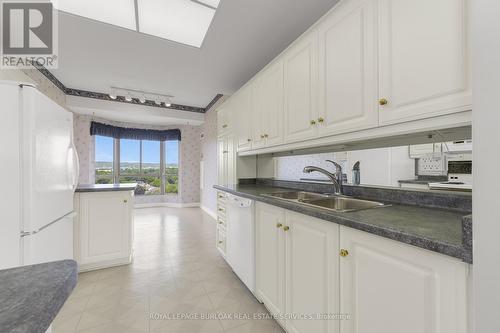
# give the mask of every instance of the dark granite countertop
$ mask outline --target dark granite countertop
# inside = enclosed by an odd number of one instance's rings
[[[224,187],[215,185],[215,188],[229,193],[287,209],[342,225],[374,234],[461,259],[466,262],[472,263],[472,222],[468,212],[398,204],[392,204],[388,207],[349,212],[344,213],[328,211],[324,209],[307,206],[292,202],[265,196],[263,194],[276,192],[291,191],[291,188],[282,188],[263,185],[236,185]]]
[[[77,263],[72,260],[54,262],[13,268],[0,271],[0,332],[5,333],[13,332],[20,333],[43,333],[47,330],[76,285],[77,279]]]
[[[137,185],[137,183],[124,183],[120,184],[81,184],[77,186],[76,192],[96,192],[117,191],[130,191],[135,189]]]

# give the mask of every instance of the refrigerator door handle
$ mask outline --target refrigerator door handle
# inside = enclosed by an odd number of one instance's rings
[[[40,228],[36,230],[28,232],[26,231],[21,231],[21,237],[24,237],[34,235],[38,233],[52,225],[66,218],[71,218],[76,216],[76,212],[74,211],[72,211],[56,219]]]
[[[79,162],[79,157],[74,143],[72,139],[70,148],[72,152],[73,164],[72,190],[76,190],[79,180],[79,173],[80,169]]]

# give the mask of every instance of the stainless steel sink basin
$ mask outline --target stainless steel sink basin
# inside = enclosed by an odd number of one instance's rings
[[[389,206],[379,202],[357,199],[345,196],[322,194],[299,191],[293,192],[269,193],[264,195],[305,205],[337,212],[348,212],[384,207]]]
[[[296,201],[301,201],[326,198],[329,196],[316,193],[307,192],[299,191],[294,191],[292,192],[288,192],[272,193],[266,194],[264,195],[269,196],[281,199]]]
[[[322,199],[312,200],[306,200],[302,203],[323,208],[340,212],[344,212],[355,211],[374,208],[383,207],[387,205],[377,202],[357,199],[345,197],[335,196]]]

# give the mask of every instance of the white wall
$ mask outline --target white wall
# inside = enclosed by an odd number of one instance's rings
[[[500,316],[498,311],[500,303],[500,200],[499,196],[500,182],[499,172],[500,160],[499,148],[500,102],[500,2],[491,0],[475,0],[471,2],[473,15],[472,19],[473,81],[473,139],[474,165],[473,176],[474,180],[473,197],[473,236],[474,240],[473,259],[473,309],[474,317],[473,324],[475,333],[500,332]]]
[[[319,173],[304,174],[302,170],[305,166],[310,165],[318,166],[324,168],[333,172],[335,170],[332,164],[325,161],[327,159],[334,160],[343,166],[343,173],[347,174],[348,182],[352,183],[352,167],[358,161],[360,161],[361,176],[361,184],[367,185],[388,186],[399,186],[398,180],[411,179],[415,177],[415,165],[414,160],[409,158],[408,150],[408,146],[397,147],[352,151],[345,153],[327,153],[307,155],[279,157],[275,158],[275,178],[285,180],[298,180],[301,178],[307,178],[326,179],[326,177]]]

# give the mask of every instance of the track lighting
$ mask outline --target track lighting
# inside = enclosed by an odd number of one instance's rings
[[[109,96],[112,100],[117,100],[118,96],[122,96],[125,100],[125,101],[130,102],[134,99],[138,100],[141,104],[145,104],[148,100],[152,100],[158,106],[162,106],[163,103],[165,107],[170,107],[172,104],[171,100],[174,96],[158,93],[148,92],[140,90],[124,88],[116,87],[110,87],[110,91]]]

